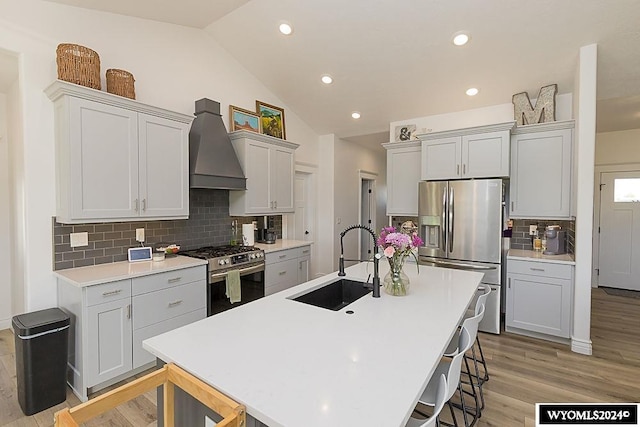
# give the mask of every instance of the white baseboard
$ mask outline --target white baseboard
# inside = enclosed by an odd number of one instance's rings
[[[0,330],[9,329],[11,328],[11,318],[7,318],[9,319],[0,319]]]
[[[586,355],[592,355],[592,340],[583,340],[572,337],[571,342],[571,350],[574,352]]]

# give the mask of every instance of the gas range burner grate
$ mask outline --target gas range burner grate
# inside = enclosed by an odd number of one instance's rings
[[[180,254],[197,258],[206,259],[227,256],[251,252],[257,250],[254,246],[250,246],[224,245],[222,246],[212,246],[199,248],[197,249],[180,252]]]

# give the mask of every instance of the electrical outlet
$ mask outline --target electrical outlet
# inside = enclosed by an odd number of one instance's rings
[[[141,243],[145,241],[145,229],[143,228],[137,228],[136,231],[136,241],[141,242]]]
[[[71,233],[70,236],[70,246],[73,247],[87,246],[88,244],[88,232],[81,232],[77,233]]]
[[[536,234],[537,232],[537,225],[533,224],[529,226],[529,235],[531,236]]]

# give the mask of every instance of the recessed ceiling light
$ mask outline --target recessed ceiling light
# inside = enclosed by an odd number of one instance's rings
[[[288,23],[284,22],[286,23],[281,23],[279,26],[279,30],[282,34],[287,35],[288,35],[292,34],[293,30],[292,26]]]
[[[465,33],[456,33],[453,38],[453,42],[456,46],[460,46],[464,45],[469,41],[470,37]]]
[[[326,84],[331,84],[333,81],[332,77],[329,75],[324,75],[321,77],[321,81]]]
[[[362,116],[361,115],[359,112],[355,111],[351,113],[351,115],[353,119],[358,119]]]
[[[466,94],[469,96],[474,96],[478,94],[479,90],[477,88],[473,88],[473,87],[466,90]]]

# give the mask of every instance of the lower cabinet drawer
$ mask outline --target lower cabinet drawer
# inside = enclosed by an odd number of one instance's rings
[[[91,286],[86,287],[86,305],[89,306],[117,300],[130,298],[131,294],[131,280],[128,279]]]
[[[265,266],[265,293],[268,293],[269,288],[280,285],[284,285],[285,287],[290,287],[297,284],[298,276],[298,260],[294,258],[289,260],[272,264]]]
[[[562,279],[571,279],[573,266],[568,264],[561,264],[557,263],[525,261],[508,259],[507,266],[508,273],[524,274],[548,277],[554,277]]]
[[[206,316],[206,308],[202,308],[195,311],[161,322],[133,331],[133,370],[148,363],[155,361],[155,356],[143,349],[142,344],[144,340],[205,318]]]
[[[289,249],[280,251],[265,253],[265,262],[267,265],[284,261],[292,259],[298,256],[298,248]]]
[[[206,310],[206,280],[191,283],[141,295],[134,296],[132,301],[133,309],[133,327],[134,331],[141,328],[203,308]]]
[[[159,273],[132,279],[132,290],[133,295],[138,295],[151,292],[182,285],[202,280],[207,280],[206,267],[205,265]]]

